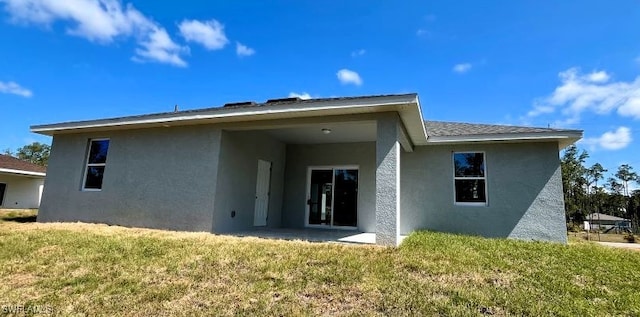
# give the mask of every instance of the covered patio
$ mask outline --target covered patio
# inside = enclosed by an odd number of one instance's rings
[[[258,121],[245,124],[224,125],[221,138],[218,180],[219,184],[234,184],[217,188],[213,232],[223,232],[238,236],[253,236],[278,239],[395,245],[400,244],[400,153],[414,151],[400,114],[391,111],[374,112]],[[256,203],[242,198],[255,195]],[[254,170],[257,161],[266,167]],[[422,133],[421,120],[416,123]]]

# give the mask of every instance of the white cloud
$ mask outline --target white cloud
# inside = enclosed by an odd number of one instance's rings
[[[472,64],[468,63],[455,64],[452,70],[457,73],[461,73],[460,74],[468,72],[472,67]]]
[[[241,57],[254,55],[255,54],[255,50],[239,42],[236,42],[236,54]]]
[[[109,44],[119,37],[132,37],[136,40],[140,47],[136,49],[137,56],[132,59],[139,61],[153,61],[171,64],[177,66],[186,66],[186,62],[181,58],[180,54],[188,52],[188,48],[180,46],[172,41],[164,28],[144,15],[130,4],[123,7],[119,0],[78,0],[72,1],[50,0],[1,0],[5,5],[5,9],[10,15],[10,20],[16,23],[33,24],[48,26],[58,21],[64,21],[69,23],[67,34],[84,38],[90,41]]]
[[[351,57],[356,57],[364,55],[366,52],[366,50],[364,49],[358,49],[360,50],[352,51],[351,53]]]
[[[593,72],[587,75],[586,77],[588,81],[595,83],[603,83],[607,82],[610,78],[609,74],[608,74],[604,71],[596,71],[598,72]]]
[[[27,97],[31,97],[33,95],[31,91],[30,90],[23,87],[16,83],[11,81],[9,82],[4,82],[0,81],[0,93],[11,94],[20,95],[18,96]]]
[[[110,42],[117,36],[124,34],[130,34],[133,30],[135,22],[140,18],[140,14],[131,4],[122,9],[121,2],[114,0],[103,0],[97,1],[93,0],[60,1],[52,0],[3,0],[6,9],[11,15],[12,21],[20,23],[29,23],[49,25],[57,20],[66,20],[76,24],[66,29],[69,34],[86,38],[93,41]]]
[[[353,84],[357,86],[361,86],[363,82],[360,76],[357,72],[347,69],[340,69],[336,74],[339,81],[343,84]]]
[[[560,121],[560,125],[573,124],[579,123],[583,112],[588,111],[598,114],[607,114],[615,110],[621,116],[640,119],[640,76],[630,82],[621,81],[611,82],[609,74],[604,71],[596,71],[586,74],[581,74],[578,68],[571,68],[558,74],[561,82],[551,95],[535,101],[533,109],[528,113],[528,117],[534,117],[542,114],[553,113],[558,109],[565,118]]]
[[[636,96],[632,98],[630,98],[623,104],[618,108],[617,112],[622,116],[632,117],[637,119],[640,118],[640,92],[636,90]]]
[[[599,149],[610,150],[617,150],[622,149],[628,146],[632,141],[631,130],[626,127],[620,127],[613,131],[608,131],[603,134],[599,137],[593,138],[585,138],[582,143],[589,145],[592,151]]]
[[[294,92],[290,92],[288,96],[289,98],[293,98],[297,97],[304,100],[312,98],[310,94],[306,92],[298,93]]]
[[[529,111],[526,116],[533,117],[543,114],[552,113],[556,110],[553,106],[550,106],[542,104],[536,104],[533,110]]]
[[[164,28],[156,28],[149,33],[145,39],[140,41],[139,44],[142,48],[137,48],[136,52],[138,56],[134,57],[134,61],[143,61],[148,60],[175,65],[176,66],[186,67],[187,63],[180,57],[180,54],[188,53],[188,48],[180,46],[173,42]]]
[[[224,32],[224,26],[213,18],[212,20],[202,22],[197,20],[183,20],[179,25],[179,29],[182,36],[189,42],[195,42],[202,45],[209,50],[218,50],[223,48],[229,42]]]

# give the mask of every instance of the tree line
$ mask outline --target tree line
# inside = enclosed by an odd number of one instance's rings
[[[47,166],[50,153],[50,145],[37,142],[32,143],[24,146],[17,149],[15,152],[9,148],[5,149],[2,154],[15,157],[22,160],[30,162],[37,165],[43,166]]]
[[[615,171],[611,171],[611,176],[605,178],[608,170],[598,162],[589,167],[585,166],[585,162],[589,155],[585,150],[580,150],[573,144],[565,150],[561,158],[561,166],[564,192],[565,210],[567,221],[577,224],[587,219],[588,214],[598,212],[632,220],[632,227],[637,230],[640,219],[640,190],[631,190],[630,187],[635,183],[640,184],[640,177],[629,164],[622,164]]]

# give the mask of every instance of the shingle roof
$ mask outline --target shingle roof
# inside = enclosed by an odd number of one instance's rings
[[[298,97],[280,98],[270,99],[263,103],[255,102],[241,102],[236,104],[227,104],[227,107],[240,108],[259,107],[288,104],[298,104],[302,105],[312,103],[335,101],[358,100],[374,99],[384,97],[395,97],[400,96],[417,97],[417,93],[409,93],[405,94],[385,94],[375,95],[357,96],[335,97],[322,98],[302,99]],[[212,108],[200,109],[186,111],[189,112],[196,112],[205,110],[219,109],[223,107],[216,107]]]
[[[244,103],[213,108],[124,117],[48,124],[31,126],[31,131],[37,133],[51,136],[68,133],[97,132],[149,128],[170,128],[182,126],[209,124],[236,124],[240,122],[278,122],[275,120],[295,120],[301,118],[330,118],[339,116],[368,115],[384,112],[397,112],[404,126],[408,138],[402,142],[407,146],[409,141],[416,145],[427,145],[427,139],[417,94],[400,94],[398,95],[387,95],[299,100],[295,98],[288,98],[283,100],[267,101],[265,105],[254,105],[250,103]]]
[[[295,119],[293,118],[375,113],[385,111],[398,111],[411,141],[416,145],[425,145],[431,143],[508,141],[521,140],[557,140],[561,148],[573,143],[582,137],[582,131],[498,125],[429,121],[423,121],[417,94],[405,94],[306,99],[294,98],[271,99],[264,103],[246,102],[229,103],[219,107],[179,111],[103,119],[69,122],[30,126],[33,132],[49,135],[72,132],[87,131],[104,131],[119,129],[169,127],[180,125],[221,123],[258,120]]]
[[[41,166],[28,162],[15,158],[11,156],[5,155],[0,154],[0,168],[16,170],[31,172],[42,173],[46,173],[46,167]]]
[[[554,129],[550,128],[528,127],[503,125],[481,124],[432,121],[425,121],[427,135],[436,137],[451,136],[483,135],[506,134],[534,133],[557,132],[581,132],[578,130]]]
[[[417,97],[417,93],[411,93],[407,94],[393,94],[379,95],[359,96],[320,98],[307,99],[293,98],[270,99],[267,102],[259,103],[251,101],[236,102],[230,103],[220,106],[195,109],[147,114],[136,115],[110,118],[106,119],[88,120],[51,124],[46,126],[50,126],[89,122],[95,122],[99,121],[104,122],[116,121],[124,119],[135,119],[150,118],[170,116],[178,116],[186,114],[201,114],[214,113],[220,111],[225,111],[231,109],[258,108],[262,108],[279,105],[284,105],[303,106],[309,104],[335,101],[364,100],[388,97]],[[33,128],[41,125],[36,125],[31,127]]]
[[[628,219],[601,213],[593,213],[587,216],[588,221],[589,220],[593,220],[610,221],[623,221]]]

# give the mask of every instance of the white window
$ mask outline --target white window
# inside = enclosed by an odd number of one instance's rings
[[[91,191],[102,190],[103,177],[106,165],[109,143],[109,139],[92,139],[89,143],[84,180],[83,181],[83,189]]]
[[[485,154],[482,152],[453,152],[454,176],[455,198],[456,204],[477,205],[486,205],[487,201],[486,184],[486,175]]]

